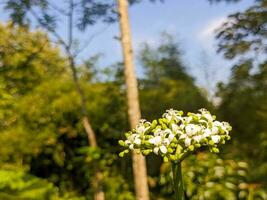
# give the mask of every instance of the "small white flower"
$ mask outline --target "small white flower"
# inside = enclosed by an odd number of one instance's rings
[[[171,128],[172,132],[177,134],[180,133],[181,133],[181,131],[178,125],[176,124],[171,124]]]
[[[217,126],[213,126],[211,130],[212,134],[218,134],[219,130]]]
[[[134,144],[139,145],[141,144],[141,140],[139,135],[137,134],[133,134],[129,136],[125,142],[126,145],[129,145],[129,148],[133,149],[134,148]]]
[[[210,129],[206,128],[204,131],[203,137],[209,137],[212,133]]]
[[[168,139],[164,139],[162,142],[162,144],[163,144],[167,146],[172,142]]]
[[[159,147],[155,147],[153,150],[153,152],[157,155],[158,155],[159,149]]]
[[[202,138],[202,136],[198,135],[197,135],[193,137],[193,140],[197,142],[200,142]]]
[[[140,134],[140,135],[145,133],[149,128],[150,127],[146,127],[143,125],[141,126],[136,127],[136,133]]]
[[[224,125],[222,123],[218,121],[214,121],[213,124],[215,126],[222,127]]]
[[[168,140],[172,141],[175,135],[173,133],[170,129],[165,129],[164,132],[164,136],[163,134],[164,137],[170,139]]]
[[[180,115],[179,111],[172,109],[166,110],[166,113],[163,114],[163,117],[167,119],[169,123],[171,120],[177,121],[175,122],[178,122],[183,119]]]
[[[188,124],[185,128],[186,132],[189,136],[194,135],[198,132],[200,131],[200,127],[198,125],[192,124]]]
[[[207,113],[203,115],[209,122],[212,122],[213,120],[213,118],[211,114]]]
[[[191,145],[191,138],[188,138],[188,136],[185,140],[185,146],[187,147]]]
[[[212,141],[215,143],[219,143],[221,137],[218,135],[214,135],[212,136],[211,137]]]
[[[184,139],[188,137],[186,134],[181,134],[179,138],[180,139]]]
[[[135,131],[136,133],[141,135],[145,134],[145,133],[150,127],[151,123],[146,121],[147,120],[141,119],[136,127]]]
[[[164,135],[164,131],[162,129],[158,129],[154,131],[154,135],[156,136],[160,136]]]
[[[159,147],[161,152],[164,154],[168,153],[167,152],[167,148],[163,145],[162,145]]]
[[[137,137],[134,141],[135,144],[140,145],[141,143],[141,139],[138,138]]]
[[[161,144],[162,138],[160,136],[156,136],[154,137],[150,139],[149,138],[149,143],[153,144],[157,146],[157,145]]]
[[[184,117],[184,121],[187,123],[189,123],[193,120],[192,116],[188,116],[190,117]]]

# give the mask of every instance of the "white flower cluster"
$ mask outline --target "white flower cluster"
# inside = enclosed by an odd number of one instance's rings
[[[129,152],[129,150],[135,150],[139,153],[146,155],[153,152],[158,155],[161,155],[164,159],[164,161],[180,161],[182,160],[191,153],[202,147],[208,147],[211,152],[219,153],[218,144],[225,144],[225,140],[230,140],[229,131],[232,129],[228,122],[220,122],[215,120],[216,117],[210,114],[210,112],[205,109],[200,109],[198,113],[189,113],[185,116],[183,116],[183,112],[171,109],[166,111],[160,119],[155,120],[151,123],[145,120],[141,120],[135,129],[125,134],[126,140],[124,141],[120,140],[119,144],[127,149],[120,153],[120,156],[124,156],[124,154]]]

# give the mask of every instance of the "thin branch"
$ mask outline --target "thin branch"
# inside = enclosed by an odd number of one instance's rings
[[[28,10],[30,11],[30,12],[37,21],[41,27],[42,27],[52,34],[65,49],[68,53],[69,49],[68,46],[58,33],[54,30],[52,30],[48,27],[47,26],[47,25],[43,23],[41,19],[33,9]]]
[[[64,10],[60,8],[55,4],[51,2],[49,2],[50,7],[58,12],[63,15],[68,16],[68,13]]]
[[[92,34],[89,38],[84,44],[81,48],[80,48],[74,53],[74,57],[76,57],[83,51],[87,48],[96,36],[98,36],[105,31],[110,27],[110,24],[108,24],[108,25]]]
[[[73,41],[73,15],[74,7],[73,0],[69,0],[69,6],[68,21],[68,46],[70,52],[71,48]]]

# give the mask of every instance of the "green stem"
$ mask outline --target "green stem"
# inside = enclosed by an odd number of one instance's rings
[[[254,195],[254,191],[253,188],[250,187],[248,191],[249,192],[248,195],[248,200],[253,200],[254,198],[253,199]]]
[[[175,195],[175,200],[185,200],[184,190],[183,186],[182,171],[181,166],[181,162],[177,162],[179,163],[172,163],[173,180],[173,183]]]

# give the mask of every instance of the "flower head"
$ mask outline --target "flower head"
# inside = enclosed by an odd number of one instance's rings
[[[120,144],[127,149],[120,155],[128,152],[128,149],[133,150],[137,150],[143,154],[146,155],[153,152],[158,155],[161,155],[166,160],[179,161],[183,159],[192,152],[201,147],[207,147],[210,151],[215,153],[219,152],[218,145],[224,144],[225,140],[230,140],[229,132],[231,131],[231,126],[226,122],[222,122],[215,120],[215,116],[211,115],[210,112],[205,109],[200,109],[198,113],[189,113],[185,116],[183,116],[183,112],[171,109],[169,109],[164,113],[162,118],[155,120],[151,123],[145,120],[140,120],[136,128],[132,131],[126,134],[126,141],[120,141]]]

